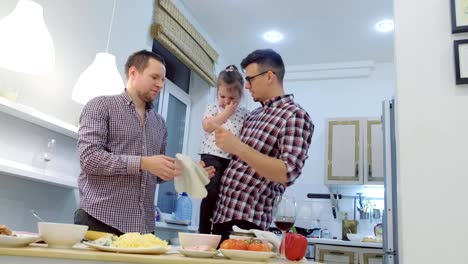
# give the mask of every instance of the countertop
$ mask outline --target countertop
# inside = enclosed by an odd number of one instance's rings
[[[307,238],[308,243],[311,244],[325,244],[332,245],[349,246],[358,247],[377,248],[383,248],[382,243],[362,242],[347,241],[335,239],[314,238]]]
[[[82,244],[77,244],[73,249],[63,249],[49,248],[44,244],[31,244],[29,247],[11,248],[0,247],[0,263],[3,256],[4,257],[13,257],[11,256],[22,257],[47,258],[52,259],[75,260],[83,260],[83,263],[87,263],[84,261],[101,261],[133,263],[163,263],[179,264],[204,263],[235,263],[239,264],[252,263],[285,263],[278,259],[272,259],[267,262],[261,262],[234,260],[227,259],[221,256],[214,258],[192,258],[186,257],[172,250],[169,252],[175,252],[160,255],[138,254],[130,254],[107,252],[100,251],[89,248]],[[318,262],[304,260],[300,262],[295,261],[290,263],[320,263]]]

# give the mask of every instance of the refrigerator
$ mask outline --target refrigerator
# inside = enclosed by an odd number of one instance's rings
[[[397,161],[396,157],[397,149],[395,133],[395,126],[396,104],[395,99],[383,101],[382,106],[382,120],[384,155],[384,185],[385,189],[384,196],[384,207],[385,209],[383,217],[383,238],[384,264],[398,264],[398,220],[397,187],[397,182],[398,178],[397,171]]]

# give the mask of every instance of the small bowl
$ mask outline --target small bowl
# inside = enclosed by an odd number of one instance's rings
[[[355,234],[347,233],[347,238],[351,241],[358,242],[362,242],[362,240],[364,236],[360,234]]]
[[[70,248],[83,239],[88,229],[88,226],[82,225],[68,224],[60,223],[42,222],[38,222],[38,228],[39,234],[43,240],[47,243],[49,247],[56,248]]]
[[[179,239],[181,247],[184,249],[188,247],[199,246],[208,246],[212,248],[216,249],[221,239],[221,235],[203,234],[193,233],[179,232]]]

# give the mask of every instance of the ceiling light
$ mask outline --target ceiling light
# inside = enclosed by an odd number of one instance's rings
[[[281,41],[283,39],[283,35],[280,33],[276,31],[268,31],[270,32],[266,32],[263,36],[264,39],[269,42],[274,43]]]
[[[393,20],[385,19],[380,21],[375,24],[375,30],[379,32],[389,32],[393,31],[394,27],[394,23]]]
[[[20,0],[14,10],[8,15],[0,20],[0,34],[1,38],[0,45],[0,66],[13,71],[27,73],[38,73],[53,72],[55,63],[55,52],[52,38],[45,24],[43,16],[43,8],[38,4],[29,0]]]
[[[72,99],[77,102],[84,105],[90,100],[95,97],[103,95],[112,95],[121,93],[125,87],[123,80],[117,69],[116,65],[115,56],[107,52],[109,45],[116,5],[116,0],[114,0],[110,24],[107,41],[106,52],[104,53],[97,53],[94,61],[79,77],[72,91]]]

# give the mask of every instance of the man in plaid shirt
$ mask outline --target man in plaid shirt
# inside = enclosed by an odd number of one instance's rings
[[[283,194],[287,186],[291,186],[300,175],[305,162],[308,157],[307,152],[311,142],[314,126],[307,112],[300,106],[293,101],[293,95],[284,93],[283,84],[285,69],[283,61],[280,55],[271,49],[255,50],[241,61],[241,67],[245,70],[246,80],[245,88],[249,90],[254,101],[262,103],[260,107],[251,112],[245,121],[240,137],[236,137],[228,131],[221,127],[216,130],[216,144],[225,151],[234,155],[222,177],[219,197],[213,218],[213,233],[222,235],[222,240],[227,239],[233,225],[246,229],[256,229],[267,230],[271,223],[275,199]]]
[[[80,155],[81,173],[78,180],[80,197],[80,207],[75,213],[75,223],[86,225],[92,230],[114,233],[118,235],[129,232],[149,233],[154,231],[154,200],[156,184],[161,180],[171,180],[181,172],[175,165],[175,159],[164,155],[167,141],[167,131],[165,123],[162,117],[152,109],[152,102],[164,87],[166,69],[163,58],[153,52],[142,50],[131,55],[128,59],[125,66],[127,81],[125,91],[118,95],[108,96],[100,96],[92,99],[85,105],[80,118],[79,139],[78,143]]]

